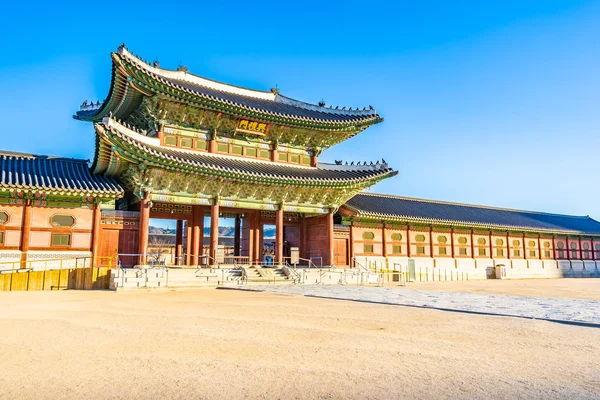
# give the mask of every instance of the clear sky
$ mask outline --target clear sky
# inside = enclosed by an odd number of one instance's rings
[[[10,2],[2,6],[0,68],[0,116],[3,126],[1,149],[93,159],[94,135],[92,125],[71,119],[83,100],[103,100],[109,90],[111,69],[110,53],[125,41],[129,49],[151,62],[158,57],[162,67],[174,69],[181,63],[198,75],[263,91],[277,86],[284,95],[314,103],[324,99],[329,106],[374,106],[386,121],[325,152],[320,160],[374,161],[382,157],[401,174],[377,185],[371,191],[416,197],[600,217],[600,187],[597,176],[600,135],[600,1],[566,0],[478,1],[247,2],[103,2],[81,1],[50,6],[33,2]]]

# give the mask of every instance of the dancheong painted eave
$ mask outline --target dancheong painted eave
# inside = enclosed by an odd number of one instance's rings
[[[88,166],[87,160],[36,155],[10,152],[0,152],[0,191],[8,192],[15,191],[34,194],[41,193],[70,196],[87,196],[107,200],[122,197],[123,190],[116,181],[111,178],[92,174]]]
[[[112,56],[113,64],[111,85],[108,96],[103,103],[89,104],[85,103],[81,110],[74,115],[76,119],[97,122],[110,113],[123,119],[138,106],[143,96],[165,95],[176,101],[197,106],[201,108],[247,118],[254,118],[280,125],[319,130],[342,131],[359,131],[383,120],[371,106],[360,109],[335,108],[306,103],[283,96],[276,90],[269,92],[248,89],[218,82],[188,73],[186,69],[168,70],[152,65],[133,55],[122,45]]]
[[[600,235],[600,223],[588,216],[576,216],[516,210],[429,200],[363,192],[356,195],[346,202],[344,206],[353,211],[356,217],[367,219],[419,224],[425,224],[473,228],[533,231],[560,234],[569,234]]]
[[[336,187],[345,188],[368,187],[383,179],[394,176],[398,173],[385,163],[377,163],[370,165],[343,165],[318,163],[317,167],[300,166],[268,161],[251,160],[238,157],[165,147],[160,145],[159,139],[146,136],[129,128],[106,116],[102,123],[95,124],[98,139],[96,159],[93,166],[95,173],[104,174],[108,172],[110,162],[115,163],[114,156],[132,163],[143,163],[147,166],[159,167],[169,170],[244,181],[283,185],[298,185],[312,187]]]

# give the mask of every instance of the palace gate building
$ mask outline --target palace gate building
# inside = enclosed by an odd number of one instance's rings
[[[318,260],[325,266],[349,267],[378,265],[387,269],[420,268],[432,272],[443,269],[469,272],[472,278],[486,278],[494,265],[506,265],[510,277],[557,277],[572,273],[596,275],[600,266],[600,223],[590,218],[483,207],[369,193],[363,190],[398,173],[385,162],[327,164],[318,160],[323,151],[384,120],[372,108],[350,109],[309,104],[283,96],[277,89],[266,92],[232,86],[193,75],[184,67],[167,71],[156,62],[149,64],[122,47],[112,54],[112,76],[108,95],[102,103],[84,103],[74,117],[93,126],[96,144],[93,164],[80,160],[3,152],[0,161],[0,254],[5,261],[19,260],[24,267],[29,259],[85,255],[97,258],[119,258],[126,266],[147,263],[149,218],[177,219],[176,254],[178,264],[195,265],[224,264],[218,245],[219,217],[234,217],[234,254],[224,263],[258,265],[264,262],[264,226],[275,225],[274,265],[284,264],[292,249],[297,249],[302,260]],[[210,240],[204,245],[205,218],[210,228]]]

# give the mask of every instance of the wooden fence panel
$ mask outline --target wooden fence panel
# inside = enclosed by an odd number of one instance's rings
[[[10,289],[10,284],[11,274],[0,274],[0,290],[5,291],[11,290]]]
[[[73,289],[78,290],[109,289],[111,268],[104,267],[86,268],[79,268],[56,270],[17,272],[4,274],[0,274],[0,290],[4,291],[49,290],[56,290]]]
[[[43,290],[44,284],[44,277],[45,271],[29,271],[28,274],[28,283],[27,290],[34,291]]]
[[[12,274],[11,290],[16,291],[22,291],[27,290],[27,287],[29,274],[25,272],[18,272],[16,273],[12,273],[11,276]]]
[[[59,276],[61,272],[60,270],[48,270],[46,272],[44,284],[44,290],[58,290],[59,288]]]

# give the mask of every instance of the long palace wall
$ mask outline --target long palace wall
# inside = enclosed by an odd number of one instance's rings
[[[91,257],[93,248],[94,210],[89,208],[70,208],[38,206],[29,203],[25,205],[0,205],[0,269],[8,269],[12,263],[21,263],[21,267],[41,268],[41,263],[27,263],[27,261],[61,259],[83,257]]]
[[[507,278],[551,278],[567,276],[599,275],[600,263],[600,239],[588,237],[489,231],[451,229],[373,224],[373,226],[351,226],[350,238],[351,255],[354,261],[365,266],[389,269],[407,269],[411,259],[417,272],[437,274],[441,271],[455,271],[468,273],[469,279],[485,279],[493,275],[493,268],[497,265],[507,266]]]

